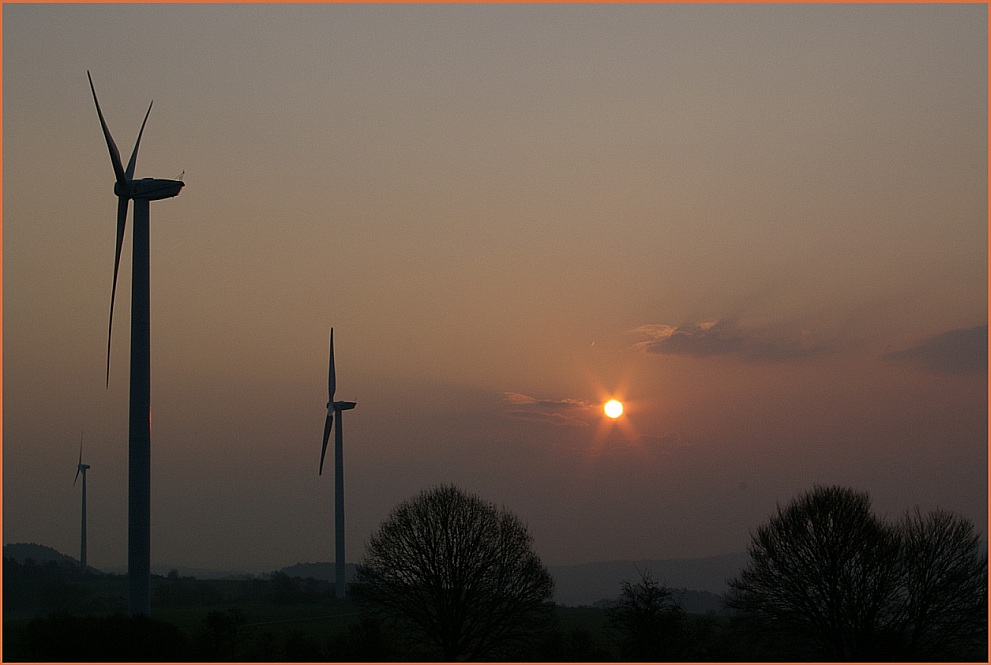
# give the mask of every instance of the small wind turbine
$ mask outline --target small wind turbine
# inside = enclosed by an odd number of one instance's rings
[[[116,285],[129,201],[134,200],[134,226],[133,230],[129,416],[128,545],[129,615],[150,615],[150,329],[149,260],[149,202],[177,196],[184,185],[183,181],[150,178],[134,179],[133,175],[140,141],[151,107],[146,113],[126,169],[122,165],[119,152],[104,119],[90,74],[86,72],[116,177],[114,192],[118,198],[116,249],[108,334],[107,381],[109,386],[110,338]]]
[[[345,598],[345,543],[344,520],[344,491],[343,460],[342,411],[356,408],[356,402],[334,401],[336,386],[336,376],[334,358],[333,329],[331,327],[328,386],[328,411],[325,423],[319,473],[321,476],[330,433],[333,427],[335,435],[335,516],[336,550],[335,558],[336,576],[335,587],[337,599]]]
[[[82,477],[82,494],[81,527],[80,563],[84,571],[87,569],[87,539],[86,494],[86,472],[91,466],[82,462],[82,441],[83,435],[81,432],[79,451],[79,460],[77,466],[77,471],[73,485],[77,482],[81,473]]]

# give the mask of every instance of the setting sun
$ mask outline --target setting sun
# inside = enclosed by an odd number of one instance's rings
[[[610,418],[615,419],[622,415],[623,411],[623,404],[619,401],[615,399],[611,399],[604,404],[604,414]]]

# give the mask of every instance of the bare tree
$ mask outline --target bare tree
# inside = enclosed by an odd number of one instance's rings
[[[874,658],[893,619],[889,611],[896,594],[898,578],[896,565],[899,549],[897,532],[872,515],[869,495],[838,487],[817,487],[798,498],[755,532],[749,549],[751,562],[738,578],[731,581],[727,604],[747,616],[757,619],[777,632],[779,644],[786,644],[793,655],[841,660]]]
[[[842,487],[815,488],[800,496],[752,535],[750,565],[731,583],[727,603],[784,650],[783,655],[839,660],[873,660],[980,659],[987,654],[987,556],[971,523],[941,510],[925,516],[917,509],[892,526],[872,514],[868,495]]]
[[[616,635],[622,660],[637,661],[655,661],[681,659],[682,610],[673,597],[670,589],[654,580],[649,571],[640,571],[641,582],[623,581],[621,595],[617,604],[609,609],[609,623]]]
[[[987,634],[987,552],[983,550],[979,536],[970,522],[939,509],[925,516],[917,508],[905,515],[900,527],[903,546],[901,559],[903,592],[900,602],[900,640],[904,657],[935,659],[967,658],[976,660],[986,656]]]
[[[423,492],[396,507],[368,544],[365,559],[358,567],[352,595],[358,604],[407,627],[414,642],[438,649],[445,660],[468,660],[515,655],[549,616],[554,582],[531,548],[532,538],[524,524],[512,514],[450,485]]]

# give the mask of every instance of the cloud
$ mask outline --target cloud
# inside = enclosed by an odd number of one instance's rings
[[[566,399],[562,400],[540,400],[524,394],[512,392],[506,392],[503,396],[504,401],[509,405],[508,412],[513,417],[531,421],[570,426],[588,426],[590,423],[587,416],[596,406],[583,400]]]
[[[938,374],[967,374],[987,372],[988,326],[983,325],[970,328],[950,330],[926,339],[918,345],[905,350],[888,353],[883,357],[887,360],[910,362],[923,371]]]
[[[632,346],[643,352],[704,358],[716,356],[735,356],[751,362],[769,362],[802,359],[821,354],[829,350],[829,346],[814,339],[810,331],[805,329],[784,332],[741,327],[733,318],[675,327],[663,324],[649,324],[638,327],[630,332],[643,338]]]

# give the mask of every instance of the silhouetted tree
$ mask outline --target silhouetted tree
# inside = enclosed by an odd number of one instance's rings
[[[980,537],[971,523],[940,509],[925,516],[917,509],[907,513],[899,527],[903,545],[901,559],[902,587],[898,617],[901,658],[981,660],[987,655],[987,553],[982,549]]]
[[[870,660],[876,658],[883,636],[889,632],[894,618],[890,611],[897,594],[899,540],[897,532],[873,515],[868,494],[838,487],[817,487],[800,496],[754,533],[749,549],[751,560],[748,567],[731,583],[727,603],[730,607],[759,620],[778,635],[791,651],[784,655],[839,660]]]
[[[620,656],[623,660],[652,661],[678,659],[682,657],[680,640],[682,612],[669,589],[655,581],[649,571],[641,571],[641,581],[635,583],[623,580],[621,596],[617,604],[608,610],[610,624],[616,635],[620,651]]]
[[[785,648],[779,655],[840,660],[879,660],[974,659],[986,656],[987,624],[987,556],[979,549],[980,541],[971,523],[939,510],[926,517],[917,509],[893,526],[872,515],[868,494],[839,487],[817,487],[798,498],[755,532],[750,547],[751,563],[731,585],[726,604],[735,609],[761,633],[763,643]]]
[[[554,582],[531,547],[532,537],[519,518],[455,487],[441,485],[397,506],[370,540],[364,561],[358,566],[352,596],[359,605],[407,628],[412,642],[438,649],[445,661],[512,656],[533,637],[549,616]]]

